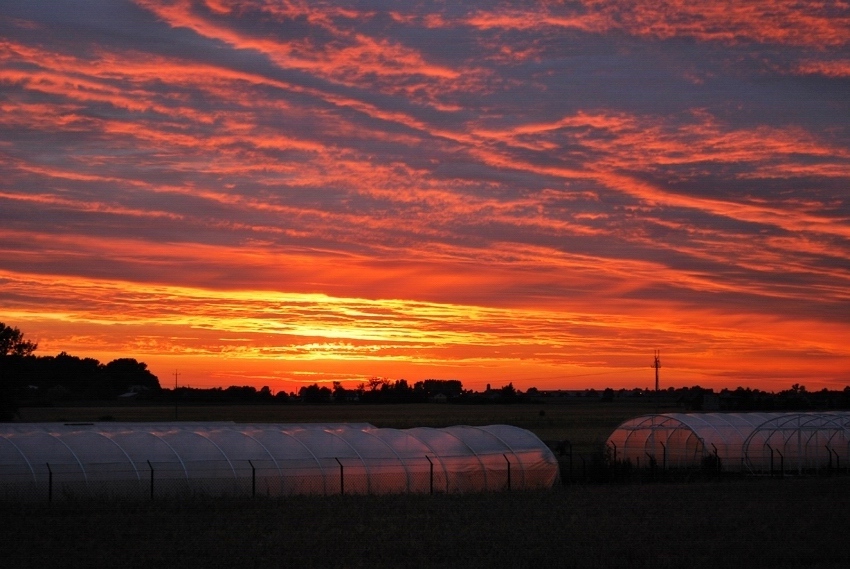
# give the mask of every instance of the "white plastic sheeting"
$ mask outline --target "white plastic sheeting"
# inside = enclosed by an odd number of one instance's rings
[[[850,457],[850,412],[834,412],[830,413],[672,413],[641,416],[624,422],[608,438],[607,447],[615,460],[627,460],[636,465],[653,463],[661,468],[678,468],[700,466],[707,456],[719,459],[723,470],[760,472],[794,469],[800,471],[838,466]]]
[[[558,464],[553,454],[533,433],[507,425],[439,428],[383,429],[366,424],[324,424],[144,423],[100,423],[96,424],[20,424],[0,426],[0,497],[56,498],[66,496],[113,495],[157,496],[184,493],[261,495],[489,491],[550,488],[558,478]]]
[[[833,413],[794,413],[772,418],[756,427],[744,443],[745,467],[751,471],[790,471],[799,473],[826,468],[847,468],[850,464],[850,412],[835,412]]]

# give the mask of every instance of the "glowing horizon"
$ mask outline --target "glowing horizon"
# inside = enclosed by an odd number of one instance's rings
[[[485,2],[386,7],[380,2],[123,1],[71,0],[48,7],[11,4],[0,14],[0,319],[39,343],[38,354],[138,358],[168,387],[177,368],[182,386],[264,385],[287,392],[313,382],[356,384],[374,376],[417,381],[428,378],[459,379],[470,389],[513,383],[517,388],[650,387],[653,350],[662,350],[662,385],[781,390],[799,382],[811,390],[850,386],[850,99],[850,8],[783,1],[697,6],[675,0],[653,3],[586,0],[566,6]]]

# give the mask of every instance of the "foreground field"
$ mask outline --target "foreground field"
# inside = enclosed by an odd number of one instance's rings
[[[844,543],[850,522],[850,477],[800,479],[721,479],[712,481],[618,485],[570,484],[547,492],[451,495],[352,496],[265,498],[191,498],[174,500],[0,504],[0,530],[4,538],[4,566],[25,568],[76,567],[407,567],[848,567],[850,554]],[[120,421],[227,420],[243,422],[366,422],[385,427],[510,424],[529,429],[545,440],[570,440],[576,452],[589,452],[624,419],[656,410],[652,403],[637,401],[576,401],[561,405],[469,406],[441,405],[331,406],[205,406],[176,408],[165,406],[22,408],[22,421]]]
[[[298,497],[283,499],[198,499],[128,503],[94,502],[28,505],[0,505],[0,531],[4,537],[4,566],[21,568],[82,567],[215,567],[244,568],[319,567],[733,567],[850,567],[850,554],[844,541],[850,522],[850,478],[794,480],[744,480],[709,483],[613,486],[575,485],[541,493],[502,493],[498,494]]]

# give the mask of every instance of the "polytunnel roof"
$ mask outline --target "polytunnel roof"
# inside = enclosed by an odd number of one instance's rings
[[[507,425],[459,426],[442,428],[384,429],[367,423],[347,424],[292,424],[178,423],[65,423],[0,425],[0,484],[31,482],[39,486],[45,478],[61,474],[61,480],[78,479],[86,484],[105,479],[159,477],[178,477],[197,487],[196,480],[214,478],[243,479],[253,471],[278,492],[330,492],[335,486],[334,477],[345,468],[349,488],[365,492],[422,491],[422,472],[432,472],[426,479],[449,491],[501,488],[504,473],[516,487],[548,487],[557,479],[557,462],[549,449],[535,435],[523,429]],[[268,482],[276,477],[291,482]]]
[[[263,424],[222,422],[199,423],[178,422],[174,423],[49,423],[9,424],[0,426],[0,464],[7,464],[32,456],[40,460],[52,459],[57,462],[99,462],[128,459],[139,453],[146,455],[146,459],[167,459],[174,454],[190,460],[240,458],[261,453],[273,456],[309,453],[316,456],[371,455],[403,456],[411,453],[421,456],[423,452],[439,454],[482,454],[546,447],[535,435],[523,429],[507,425],[459,426],[440,428],[423,427],[403,430],[378,428],[368,423],[337,423]]]
[[[676,465],[697,464],[706,454],[714,454],[729,466],[742,467],[753,453],[764,453],[763,445],[784,445],[793,433],[807,432],[805,440],[819,441],[825,437],[829,440],[841,440],[836,435],[850,435],[850,412],[834,412],[704,413],[668,413],[641,416],[625,421],[608,437],[607,444],[613,449],[616,459],[640,461],[649,457],[659,461],[661,456],[667,464]]]
[[[727,443],[744,441],[758,428],[770,428],[774,425],[807,424],[814,425],[839,423],[846,424],[850,419],[850,412],[842,411],[832,412],[757,412],[735,413],[672,413],[644,415],[626,421],[616,428],[630,431],[677,427],[686,427],[704,440]]]
[[[742,443],[756,427],[769,420],[780,418],[788,413],[755,413],[676,413],[654,414],[637,417],[626,421],[619,426],[617,430],[635,431],[640,430],[653,430],[677,428],[687,428],[706,443],[725,444]]]

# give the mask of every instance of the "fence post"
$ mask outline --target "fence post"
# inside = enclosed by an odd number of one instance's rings
[[[650,455],[648,452],[644,452],[648,458],[648,463],[650,471],[650,476],[651,480],[655,481],[655,472],[657,464],[654,455]]]
[[[52,504],[53,488],[53,474],[51,469],[49,463],[46,464],[48,471],[48,502]]]
[[[251,460],[249,458],[248,462],[251,467],[252,471],[252,498],[254,498],[256,494],[256,483],[255,468]]]
[[[511,488],[511,464],[506,454],[502,454],[505,459],[507,463],[507,483],[508,489],[510,492]]]
[[[154,469],[150,461],[151,460],[147,460],[147,464],[149,465],[150,473],[150,497],[152,501],[154,498]]]
[[[336,462],[339,464],[340,470],[340,494],[344,496],[344,468],[342,464],[339,460],[339,459],[335,457]]]
[[[836,461],[835,472],[838,473],[840,472],[840,461],[838,453],[833,449],[827,446],[827,449],[829,453],[829,458],[830,470],[832,470],[832,458],[834,453]]]
[[[427,461],[428,459],[429,465],[429,493],[432,494],[434,493],[433,486],[433,474],[434,470],[433,467],[433,463],[430,458],[426,455],[425,457]]]

